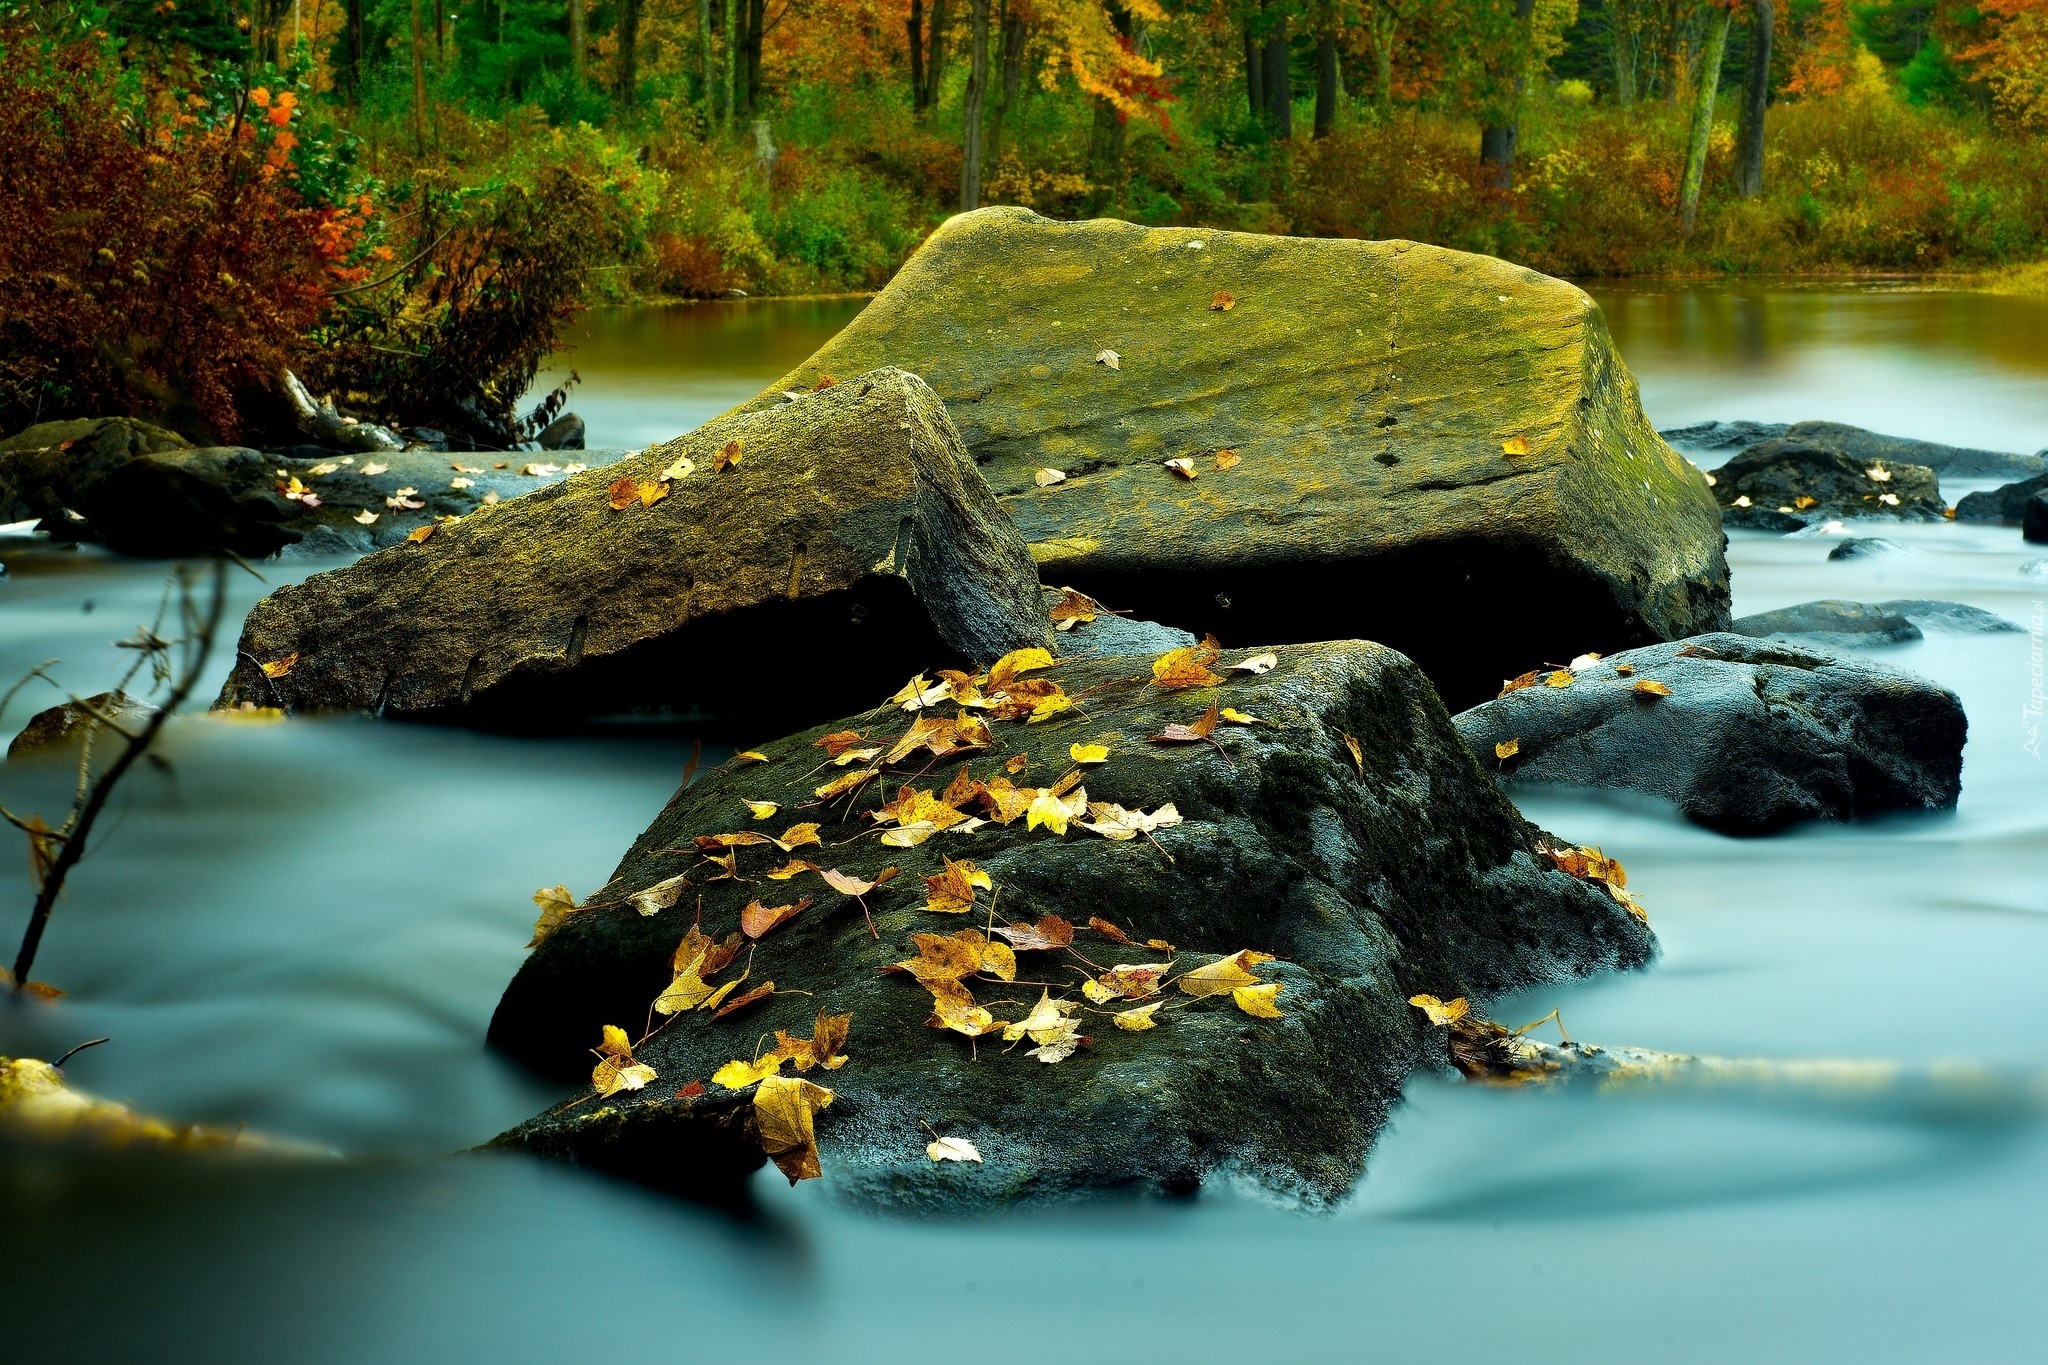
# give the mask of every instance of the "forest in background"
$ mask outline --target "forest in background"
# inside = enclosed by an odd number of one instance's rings
[[[509,439],[524,430],[514,407],[569,315],[588,303],[877,288],[943,217],[971,204],[1018,203],[1059,218],[1109,214],[1142,223],[1433,241],[1568,275],[1956,271],[2023,265],[2048,254],[2048,0],[735,0],[120,0],[104,5],[0,2],[0,320],[0,427],[41,416],[141,410],[226,436],[267,426],[281,369],[385,421],[465,421]]]

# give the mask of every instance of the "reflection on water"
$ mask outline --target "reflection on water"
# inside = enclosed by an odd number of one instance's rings
[[[593,310],[574,324],[567,349],[536,381],[537,391],[560,382],[572,368],[584,381],[571,392],[570,405],[587,423],[587,444],[593,448],[633,448],[674,437],[749,398],[815,351],[865,306],[864,296],[809,299],[718,302]]]
[[[77,1084],[188,1118],[251,1124],[333,1144],[361,1159],[311,1173],[0,1159],[0,1267],[12,1302],[37,1305],[9,1333],[25,1358],[320,1362],[520,1360],[644,1354],[896,1361],[941,1342],[977,1360],[1456,1357],[1525,1361],[2009,1361],[2038,1357],[2039,1222],[2048,1215],[2048,1129],[2022,1108],[1942,1107],[1878,1095],[1856,1106],[1746,1093],[1533,1094],[1418,1080],[1350,1208],[1313,1220],[1232,1191],[942,1224],[876,1219],[764,1178],[756,1218],[734,1222],[571,1172],[442,1154],[481,1140],[553,1098],[479,1049],[490,1007],[521,956],[537,884],[591,891],[674,787],[688,743],[664,732],[521,740],[344,718],[252,727],[194,718],[173,727],[171,776],[143,774],[56,916],[39,973],[73,991],[53,1008],[0,1008],[0,1050],[53,1053],[100,1032],[115,1039],[72,1063]],[[2048,1016],[2048,770],[2021,748],[2028,635],[1930,636],[1880,656],[1956,688],[1972,721],[1960,812],[1732,842],[1622,795],[1518,792],[1531,819],[1623,858],[1658,927],[1664,954],[1649,971],[1530,993],[1497,1011],[1524,1020],[1558,1005],[1578,1038],[1738,1056],[1964,1059],[2037,1075]],[[2028,450],[2045,442],[2040,376],[1978,335],[2031,315],[2023,301],[1913,295],[1763,294],[1745,323],[1736,291],[1602,291],[1660,425],[1709,416],[1846,417],[1906,433]],[[2007,528],[1941,524],[1885,528],[1909,553],[1831,564],[1826,539],[1734,535],[1737,609],[1759,611],[1819,596],[1955,598],[2025,621],[2041,588],[2016,572],[2038,553]],[[596,441],[623,441],[637,403],[736,402],[788,367],[829,323],[728,308],[729,339],[704,309],[620,317],[579,356]],[[162,571],[93,555],[0,549],[0,675],[56,654],[81,692],[115,667],[108,647],[154,609]],[[0,795],[31,807],[62,804],[68,775],[47,763],[0,770]],[[0,841],[0,932],[17,929],[24,849]],[[1909,420],[1901,393],[1932,374],[1967,399]]]

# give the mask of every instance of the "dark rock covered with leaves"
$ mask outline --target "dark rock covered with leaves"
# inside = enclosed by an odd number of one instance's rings
[[[1415,998],[1473,999],[1648,960],[1655,943],[1619,867],[1525,823],[1467,752],[1422,670],[1386,647],[1355,641],[1222,653],[1207,644],[1151,655],[1064,661],[1030,650],[982,672],[913,679],[891,704],[760,746],[677,793],[603,887],[578,907],[562,887],[543,894],[534,951],[501,1000],[490,1033],[496,1046],[563,1081],[591,1078],[583,1093],[495,1143],[700,1193],[769,1156],[793,1179],[823,1171],[860,1196],[900,1206],[987,1205],[1122,1185],[1185,1189],[1216,1173],[1238,1172],[1314,1203],[1351,1189],[1411,1067],[1442,1050]]]
[[[1027,548],[966,457],[942,406],[916,377],[885,369],[763,412],[730,414],[670,443],[446,524],[424,523],[411,541],[278,591],[251,611],[222,701],[305,710],[372,708],[389,715],[543,727],[587,715],[644,709],[738,711],[794,707],[827,715],[839,688],[867,690],[900,678],[900,661],[949,656],[963,662],[1049,641],[1050,629]]]
[[[1829,518],[1886,516],[1902,520],[1942,520],[1945,508],[1934,471],[1924,466],[1859,459],[1825,444],[1793,436],[1761,442],[1742,451],[1715,471],[1715,489],[1728,525],[1782,531]]]

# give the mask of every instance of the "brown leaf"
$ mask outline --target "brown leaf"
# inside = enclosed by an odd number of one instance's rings
[[[728,1001],[717,1009],[713,1015],[714,1020],[722,1018],[746,1008],[774,994],[775,984],[771,979]]]
[[[1061,588],[1062,598],[1048,610],[1048,617],[1061,630],[1069,630],[1075,625],[1094,621],[1101,612],[1100,603],[1071,587]]]
[[[1118,944],[1130,946],[1137,946],[1134,940],[1120,928],[1107,920],[1092,916],[1088,922],[1088,928]]]
[[[299,653],[293,652],[277,660],[263,664],[261,668],[266,677],[273,679],[283,678],[291,672],[299,660]]]
[[[415,529],[407,535],[407,541],[416,544],[423,543],[433,536],[439,528],[438,523],[431,523]]]
[[[613,511],[622,511],[634,505],[639,499],[639,487],[631,477],[622,477],[611,484],[608,489],[608,504]]]
[[[1227,291],[1217,290],[1208,307],[1210,311],[1228,311],[1234,308],[1237,302],[1236,298]]]
[[[1672,695],[1672,690],[1668,685],[1649,679],[1637,679],[1632,686],[1632,692],[1653,697],[1663,697]]]
[[[866,881],[835,869],[816,869],[823,880],[835,890],[849,896],[862,896],[897,876],[898,869],[892,866],[882,870],[872,881]]]
[[[861,732],[850,730],[842,730],[824,736],[814,741],[812,746],[824,749],[830,758],[836,758],[847,749],[860,745],[867,737]]]
[[[1536,686],[1542,675],[1540,670],[1532,670],[1512,679],[1504,680],[1500,691],[1497,695],[1503,697],[1513,692]]]
[[[1007,925],[994,928],[992,932],[1008,941],[1014,949],[1019,951],[1057,949],[1070,946],[1074,938],[1074,928],[1071,923],[1056,915],[1046,915],[1034,925]]]
[[[812,387],[812,392],[819,392],[836,386],[838,382],[834,377],[827,373],[821,375]]]
[[[749,938],[757,940],[802,912],[811,902],[811,897],[805,897],[794,903],[777,907],[765,907],[757,900],[751,902],[742,910],[740,920],[742,932]]]
[[[705,1093],[705,1088],[702,1082],[693,1080],[678,1089],[676,1093],[678,1098],[687,1099],[692,1099],[700,1097]]]
[[[1364,776],[1362,749],[1359,741],[1347,732],[1339,732],[1360,776]]]
[[[743,451],[742,443],[739,438],[732,438],[713,457],[714,472],[723,472],[730,468],[738,466],[741,462]]]
[[[1153,682],[1168,691],[1216,685],[1224,680],[1208,667],[1220,657],[1221,649],[1210,639],[1199,645],[1174,650],[1160,656],[1152,665]]]
[[[1216,744],[1212,737],[1220,718],[1219,706],[1213,702],[1202,716],[1191,724],[1168,723],[1161,733],[1148,737],[1151,743],[1188,743],[1205,741]]]

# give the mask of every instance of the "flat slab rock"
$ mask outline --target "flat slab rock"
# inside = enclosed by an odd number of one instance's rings
[[[989,208],[948,219],[847,328],[750,405],[767,408],[819,381],[890,363],[919,373],[946,402],[969,450],[1023,532],[1047,577],[1171,626],[1239,638],[1315,640],[1354,635],[1390,643],[1420,661],[1449,697],[1485,695],[1510,661],[1546,648],[1542,622],[1565,613],[1608,649],[1725,626],[1729,601],[1718,515],[1701,474],[1655,435],[1596,304],[1575,286],[1497,260],[1409,242],[1304,239],[1098,221],[1060,224],[1018,208]],[[1192,482],[1163,464],[1188,459]]]
[[[1051,638],[1036,573],[1021,538],[974,471],[939,403],[915,376],[884,370],[763,414],[731,414],[661,447],[480,511],[425,536],[271,594],[250,613],[221,702],[306,710],[373,709],[391,716],[533,727],[640,709],[820,713],[820,699],[897,683],[922,658],[986,659]],[[762,656],[762,644],[828,663],[830,682]],[[623,478],[639,492],[618,507],[610,485]],[[719,468],[720,451],[737,448],[739,461]]]
[[[1840,422],[1812,420],[1789,424],[1740,420],[1703,422],[1659,432],[1677,449],[1705,453],[1742,448],[1770,439],[1789,438],[1822,445],[1864,462],[1908,463],[1932,469],[1939,475],[1968,479],[2040,475],[2048,466],[2044,453],[2026,454],[1951,446],[1935,442],[1887,435]]]
[[[1222,682],[1172,692],[1153,684],[1152,656],[1067,661],[1043,672],[1081,702],[1040,722],[992,720],[990,746],[939,760],[913,752],[852,798],[820,802],[813,788],[849,770],[827,762],[817,742],[840,730],[889,744],[914,718],[889,707],[781,739],[679,791],[585,908],[564,916],[511,982],[490,1028],[493,1044],[564,1081],[588,1076],[603,1024],[639,1031],[690,928],[720,939],[739,930],[747,905],[811,904],[748,946],[722,977],[782,992],[725,1019],[690,1011],[634,1049],[656,1075],[644,1088],[547,1112],[493,1143],[694,1192],[761,1163],[749,1093],[712,1077],[776,1030],[809,1037],[817,1013],[852,1015],[843,1068],[804,1073],[837,1096],[815,1119],[825,1174],[856,1197],[907,1208],[991,1206],[1125,1184],[1181,1190],[1226,1171],[1318,1203],[1350,1189],[1412,1066],[1443,1055],[1442,1037],[1407,1000],[1416,992],[1473,999],[1648,960],[1652,933],[1601,884],[1570,875],[1539,850],[1554,841],[1521,819],[1461,744],[1425,675],[1403,656],[1370,642],[1282,646],[1263,676],[1229,670],[1255,651],[1224,654]],[[881,970],[919,952],[912,936],[1041,924],[1048,915],[1078,926],[1071,949],[1018,949],[1015,984],[977,978],[971,994],[998,1019],[1019,1022],[1046,996],[1073,1002],[1089,1043],[1056,1063],[1032,1055],[1033,1043],[927,1027],[936,1000],[913,976]],[[1021,817],[888,848],[868,812],[907,791],[965,792],[967,779],[1057,789],[1078,744],[1104,746],[1108,758],[1078,773],[1087,800],[1183,817],[1120,843],[1072,823],[1062,835]],[[1200,1000],[1169,983],[1151,1029],[1129,1032],[1110,1017],[1141,1000],[1088,1001],[1081,983],[1115,965],[1172,963],[1168,977],[1243,948],[1277,955],[1251,972],[1275,986],[1281,1018],[1252,1017],[1225,995]],[[793,854],[869,881],[893,865],[900,875],[855,900],[806,870],[784,882],[764,877],[790,855],[771,845],[734,848],[739,880],[716,878],[693,841],[746,829],[779,834],[793,822],[822,822],[821,842]],[[950,859],[971,861],[991,880],[962,914],[929,911],[927,882]],[[1260,725],[1220,725],[1209,742],[1148,743],[1170,723],[1194,722],[1212,703],[1263,718]],[[977,1146],[982,1163],[933,1162],[926,1125]],[[630,899],[684,874],[693,884],[644,916]],[[1139,940],[1124,946],[1088,926],[1094,916]],[[780,802],[772,818],[754,821],[746,802]]]
[[[1636,790],[1669,801],[1691,820],[1732,835],[1766,834],[1809,819],[1845,820],[1891,811],[1952,810],[1958,798],[1967,721],[1955,694],[1914,675],[1789,644],[1730,634],[1715,634],[1623,652],[1575,672],[1569,685],[1526,687],[1458,715],[1456,726],[1475,755],[1498,765],[1506,782]],[[1655,696],[1638,689],[1647,682],[1670,688],[1669,696]],[[1504,760],[1495,757],[1504,743],[1517,750]]]
[[[1898,599],[1875,603],[1824,599],[1738,618],[1730,628],[1736,633],[1759,638],[1785,639],[1826,649],[1863,648],[1908,643],[1922,639],[1926,630],[1953,633],[2010,633],[2022,627],[1994,613],[1962,603],[1925,599]]]

